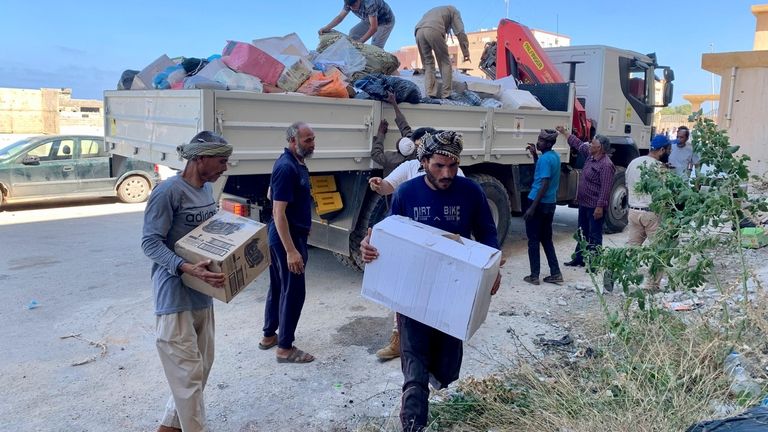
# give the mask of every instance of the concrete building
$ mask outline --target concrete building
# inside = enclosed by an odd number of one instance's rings
[[[44,134],[103,134],[103,115],[102,100],[80,100],[71,98],[71,89],[53,89],[47,88],[37,89],[0,88],[0,134],[23,134],[27,135]]]
[[[741,147],[741,151],[751,157],[750,167],[751,173],[762,177],[768,170],[768,122],[764,119],[768,118],[768,4],[752,6],[751,10],[757,20],[753,51],[704,54],[702,58],[702,69],[721,75],[721,83],[717,126],[727,131],[731,143]]]
[[[449,51],[454,68],[465,71],[470,75],[480,77],[485,77],[483,73],[478,67],[479,61],[487,43],[496,41],[497,32],[496,28],[467,33],[469,44],[471,63],[464,63],[461,59],[461,52],[456,38],[449,38],[448,43]],[[422,66],[416,45],[412,45],[403,47],[393,53],[400,62],[400,70],[422,68]],[[540,30],[530,29],[536,39],[542,47],[570,46],[571,41],[570,37]]]

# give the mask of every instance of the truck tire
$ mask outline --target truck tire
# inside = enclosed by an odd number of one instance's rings
[[[138,203],[146,201],[150,192],[150,184],[147,179],[140,175],[131,175],[123,180],[117,187],[117,195],[120,200],[125,203]]]
[[[511,206],[508,194],[505,187],[498,179],[486,174],[474,174],[467,176],[478,183],[482,188],[485,193],[497,229],[499,246],[501,246],[506,238],[511,221]]]
[[[622,232],[628,221],[628,194],[625,182],[625,168],[617,167],[614,176],[611,189],[604,227],[604,233],[610,234]]]
[[[339,253],[334,253],[334,255],[339,262],[345,266],[354,270],[362,272],[365,266],[360,250],[360,243],[367,233],[367,229],[385,218],[388,211],[387,200],[383,197],[375,193],[370,193],[367,197],[358,219],[355,229],[350,233],[349,242],[349,257]]]

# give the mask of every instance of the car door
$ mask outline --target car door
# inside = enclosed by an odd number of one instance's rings
[[[11,172],[11,182],[14,199],[60,197],[76,193],[78,188],[78,181],[73,161],[73,151],[75,147],[76,140],[68,137],[57,137],[41,142],[17,157]]]
[[[92,193],[96,195],[109,195],[113,193],[115,179],[111,178],[110,157],[107,151],[103,140],[95,137],[81,137],[78,141],[75,161],[77,177],[80,183],[80,191],[84,193]]]

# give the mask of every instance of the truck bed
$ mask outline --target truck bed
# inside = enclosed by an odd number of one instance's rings
[[[371,144],[381,119],[386,118],[391,126],[384,148],[393,151],[399,136],[394,120],[394,112],[388,104],[372,100],[339,99],[288,94],[264,94],[242,91],[196,90],[148,91],[107,91],[104,95],[105,123],[105,140],[113,153],[179,169],[183,168],[185,162],[177,156],[176,149],[201,130],[218,130],[234,147],[228,175],[255,174],[269,174],[275,160],[282,152],[286,144],[284,133],[289,124],[300,120],[309,124],[315,131],[317,139],[315,154],[307,163],[311,172],[366,171],[379,167],[370,158]],[[439,129],[451,129],[464,134],[463,166],[485,163],[509,165],[531,164],[532,160],[525,149],[527,143],[535,143],[540,129],[570,124],[573,107],[571,101],[566,111],[503,110],[486,108],[404,103],[399,106],[412,127],[430,126]],[[567,144],[559,139],[555,149],[565,161],[568,154]]]

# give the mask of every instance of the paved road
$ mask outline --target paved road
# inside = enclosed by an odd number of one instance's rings
[[[0,213],[0,271],[2,334],[0,371],[0,430],[87,431],[122,430],[155,431],[168,393],[154,346],[154,317],[148,262],[139,248],[143,204],[130,205],[104,200],[85,205],[10,208]],[[262,323],[267,279],[264,274],[230,304],[216,303],[216,359],[206,392],[209,424],[215,431],[320,430],[353,430],[373,418],[390,418],[389,423],[395,425],[402,379],[398,360],[379,364],[371,354],[388,340],[392,320],[388,311],[359,297],[361,275],[338,265],[330,253],[314,248],[310,253],[307,300],[295,344],[319,357],[311,365],[277,365],[272,353],[256,349]],[[539,334],[560,338],[560,330],[553,326],[550,310],[567,287],[547,286],[532,288],[517,281],[528,271],[521,220],[516,218],[504,252],[512,257],[505,268],[502,289],[493,301],[487,322],[466,346],[462,376],[487,374],[510,363],[518,354],[506,330],[512,328],[528,342]],[[573,245],[570,236],[575,226],[575,211],[559,208],[555,226],[562,262]],[[566,279],[586,281],[581,275],[566,273]],[[89,341],[104,345],[108,351],[102,357],[100,345],[89,345]],[[94,361],[78,366],[71,365],[95,357]],[[77,334],[83,339],[61,337]],[[39,307],[27,308],[35,300]]]

